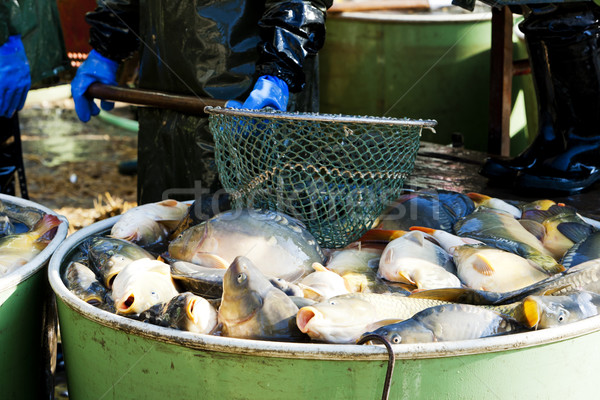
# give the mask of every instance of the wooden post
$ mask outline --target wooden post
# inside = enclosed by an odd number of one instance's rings
[[[510,152],[510,117],[512,105],[511,93],[512,89],[513,67],[513,51],[512,34],[513,24],[512,13],[506,5],[501,8],[492,8],[492,33],[490,75],[490,114],[488,140],[488,153],[495,155],[509,156]]]

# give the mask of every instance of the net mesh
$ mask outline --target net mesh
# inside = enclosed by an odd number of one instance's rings
[[[215,158],[221,182],[231,196],[234,207],[255,207],[279,211],[300,219],[324,248],[340,248],[358,239],[369,229],[388,204],[399,196],[406,178],[413,170],[422,128],[435,126],[435,120],[401,120],[389,118],[357,117],[324,114],[263,112],[214,108],[207,107],[211,129],[215,142]]]

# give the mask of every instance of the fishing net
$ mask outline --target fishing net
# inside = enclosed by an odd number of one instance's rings
[[[232,198],[232,207],[257,207],[282,212],[301,220],[324,248],[340,248],[360,238],[373,224],[388,204],[399,196],[406,178],[412,172],[419,144],[420,133],[423,127],[431,128],[437,123],[432,120],[417,120],[304,113],[293,113],[227,109],[206,107],[215,144],[215,158],[221,182]]]

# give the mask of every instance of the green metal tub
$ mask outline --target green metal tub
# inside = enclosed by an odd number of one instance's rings
[[[32,207],[47,213],[57,215],[63,222],[59,227],[55,237],[44,250],[28,263],[12,273],[0,278],[0,399],[47,399],[52,390],[51,370],[55,361],[56,339],[55,310],[52,292],[48,284],[47,275],[47,267],[50,257],[67,235],[68,221],[47,208],[33,202],[16,197],[0,194],[0,201],[22,207]]]
[[[60,277],[74,248],[88,236],[108,231],[118,217],[93,224],[70,236],[53,255],[49,267],[49,280],[56,294],[69,391],[71,399],[258,399],[262,400],[321,399],[377,399],[382,397],[388,362],[388,353],[384,346],[293,343],[245,340],[178,331],[146,324],[100,310],[80,300],[68,291]],[[600,368],[600,316],[562,327],[501,337],[455,342],[397,345],[393,348],[396,360],[389,395],[390,399],[541,399],[594,398],[597,392],[596,376]]]
[[[436,133],[423,132],[422,140],[442,144],[451,144],[453,132],[463,134],[465,147],[486,152],[489,120],[489,93],[491,42],[491,12],[489,8],[478,5],[473,13],[451,6],[452,12],[444,9],[424,12],[348,12],[327,16],[327,38],[323,49],[319,52],[320,84],[320,112],[355,115],[373,115],[403,118],[429,118],[437,120]],[[514,77],[511,131],[515,143],[525,144],[528,135],[526,109],[536,109],[531,75]],[[527,57],[525,45],[515,37],[515,59]],[[533,95],[534,104],[528,104],[529,95]]]

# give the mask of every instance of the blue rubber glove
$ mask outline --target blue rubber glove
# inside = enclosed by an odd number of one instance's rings
[[[20,35],[15,35],[9,37],[6,43],[0,46],[0,117],[10,118],[17,111],[23,108],[28,92],[31,86],[31,80],[29,64],[25,52]]]
[[[239,101],[231,100],[226,103],[226,107],[250,109],[261,109],[265,107],[271,107],[280,111],[286,111],[289,98],[289,92],[287,84],[282,80],[277,77],[268,75],[259,77],[252,91],[243,104]]]
[[[82,122],[88,122],[92,116],[98,115],[100,110],[91,97],[84,95],[91,83],[98,82],[108,85],[116,85],[116,73],[119,65],[118,63],[103,56],[94,50],[92,50],[85,61],[81,65],[71,83],[71,92],[74,100],[76,113]],[[101,106],[103,110],[110,111],[114,106],[114,102],[104,101],[103,99]]]

